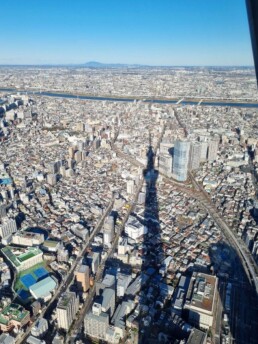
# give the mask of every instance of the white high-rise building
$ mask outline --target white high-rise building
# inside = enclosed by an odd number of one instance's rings
[[[200,142],[201,144],[201,154],[200,161],[203,162],[207,160],[208,143],[209,142],[204,141]]]
[[[5,218],[5,220],[0,226],[0,235],[3,239],[4,238],[9,235],[16,232],[17,230],[16,220],[12,219]]]
[[[109,325],[109,315],[106,313],[95,314],[92,312],[90,312],[86,314],[84,321],[85,335],[96,338],[105,340],[106,338],[106,333],[108,329]]]
[[[57,307],[57,317],[58,327],[67,331],[68,331],[72,323],[79,308],[79,300],[75,292],[65,292],[61,297],[59,300]]]
[[[109,215],[106,220],[104,224],[103,235],[103,241],[104,245],[110,246],[114,237],[115,231],[115,221],[114,216],[110,215]]]
[[[133,194],[134,192],[135,187],[135,183],[134,180],[128,180],[127,183],[127,193],[129,194]]]
[[[201,160],[201,156],[202,146],[200,142],[195,142],[191,143],[190,151],[189,162],[189,169],[191,170],[195,170],[199,168]]]
[[[108,230],[104,230],[103,233],[103,244],[107,246],[111,246],[112,241],[114,236],[114,233],[112,231]]]
[[[148,230],[148,228],[142,224],[134,217],[130,215],[125,225],[125,232],[128,236],[134,240],[137,240],[145,234],[147,234]]]
[[[217,155],[218,149],[219,141],[215,139],[211,140],[208,144],[208,159],[209,161],[213,161],[217,159]]]

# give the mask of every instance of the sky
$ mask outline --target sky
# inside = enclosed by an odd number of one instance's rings
[[[253,66],[253,59],[245,4],[245,0],[24,0],[1,1],[0,10],[1,14],[0,45],[0,64],[69,64],[84,63],[90,61],[97,61],[105,63],[117,63],[182,66],[217,66],[240,65]]]

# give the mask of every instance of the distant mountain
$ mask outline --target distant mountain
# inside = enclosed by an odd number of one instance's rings
[[[143,65],[137,64],[130,64],[112,63],[103,63],[95,61],[90,61],[83,64],[81,65],[83,66],[93,68],[111,68],[128,67],[144,67]]]

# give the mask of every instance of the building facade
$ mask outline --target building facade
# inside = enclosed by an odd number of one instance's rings
[[[57,319],[58,327],[63,330],[68,331],[72,323],[79,308],[79,300],[75,292],[65,292],[61,297],[59,300],[57,307]]]
[[[186,181],[187,179],[188,166],[190,147],[190,142],[177,140],[178,141],[175,141],[174,149],[173,166],[173,174],[176,180],[181,181]]]

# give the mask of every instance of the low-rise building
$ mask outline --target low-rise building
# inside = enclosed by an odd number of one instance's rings
[[[9,261],[13,268],[19,272],[27,269],[43,261],[43,252],[39,249],[35,247],[24,248],[7,246],[1,250],[6,259]]]
[[[11,303],[0,311],[0,330],[4,332],[8,332],[12,330],[13,328],[17,328],[18,329],[26,325],[30,320],[30,314],[23,306],[13,303]]]

